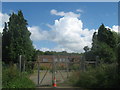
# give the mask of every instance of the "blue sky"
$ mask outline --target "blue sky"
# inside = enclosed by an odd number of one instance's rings
[[[59,24],[61,19],[67,16],[56,15],[62,12],[67,13],[67,12],[71,12],[78,15],[79,13],[80,15],[81,16],[73,18],[76,20],[77,19],[79,24],[79,21],[82,21],[83,26],[81,27],[82,29],[83,30],[87,28],[88,29],[87,32],[88,32],[93,29],[95,30],[103,23],[111,28],[115,25],[117,26],[118,24],[118,4],[117,2],[111,3],[107,2],[102,3],[88,2],[78,2],[74,3],[69,2],[69,3],[64,2],[58,3],[49,2],[45,3],[41,2],[28,2],[24,3],[20,2],[12,3],[14,2],[8,3],[4,3],[6,2],[2,3],[2,11],[3,15],[5,13],[9,14],[14,11],[15,12],[19,11],[17,10],[22,10],[25,18],[28,22],[28,27],[32,28],[31,31],[33,28],[34,27],[39,27],[39,33],[43,34],[43,31],[48,34],[51,34],[51,31],[54,31],[52,27],[51,29],[49,26],[53,26],[58,29],[60,30],[57,31],[59,36],[60,34],[60,32],[58,32],[62,29],[57,27],[59,25],[55,25],[55,20],[58,20]],[[59,41],[47,39],[42,39],[42,38],[39,40],[34,40],[33,38],[33,44],[37,47],[35,48],[40,49],[44,51],[46,49],[48,50],[63,50],[61,49],[65,50],[78,52],[82,52],[82,49],[77,49],[80,51],[77,51],[73,49],[70,49],[77,43],[72,43],[72,40],[71,42],[72,46],[69,47],[68,44],[69,43],[65,44],[59,40]],[[53,10],[57,13],[51,13],[51,10]],[[67,23],[65,23],[64,28],[67,27]],[[88,45],[89,47],[89,44],[85,43],[81,45]],[[73,38],[71,37],[63,37],[65,38]],[[62,39],[65,43],[66,41],[66,40]],[[70,33],[72,37],[72,32]],[[87,34],[83,33],[86,35],[89,35]],[[62,38],[62,34],[60,37]],[[62,24],[61,22],[60,26]],[[83,38],[82,42],[84,40]],[[56,32],[55,35],[57,34]],[[67,18],[66,20],[68,20]],[[74,28],[73,30],[75,30]],[[74,35],[76,35],[75,33]],[[68,41],[69,41],[68,39],[67,40]],[[90,41],[89,39],[88,41]],[[42,49],[43,47],[44,49]],[[62,23],[62,20],[61,21]],[[77,22],[76,23],[77,25]],[[73,32],[74,34],[74,31]],[[50,35],[49,36],[50,38]],[[85,39],[86,41],[86,38]],[[65,45],[62,45],[63,44]],[[57,46],[57,49],[56,49]]]
[[[97,29],[101,23],[104,23],[106,25],[111,26],[118,23],[118,3],[116,2],[112,3],[108,2],[104,3],[100,2],[101,3],[90,2],[70,3],[72,2],[67,3],[63,2],[59,3],[55,3],[49,2],[51,3],[35,2],[30,2],[24,3],[20,2],[12,3],[14,2],[9,3],[5,3],[5,1],[2,5],[2,12],[4,13],[8,13],[8,14],[12,11],[17,12],[18,10],[22,10],[26,19],[28,20],[29,25],[37,25],[43,27],[41,28],[45,28],[44,24],[48,23],[52,23],[53,25],[55,19],[60,18],[56,16],[56,17],[51,15],[50,12],[51,9],[55,9],[59,11],[63,11],[67,12],[71,11],[75,12],[77,10],[75,9],[80,9],[84,11],[81,16],[81,18],[84,24],[84,28],[85,27],[90,29],[95,28]]]

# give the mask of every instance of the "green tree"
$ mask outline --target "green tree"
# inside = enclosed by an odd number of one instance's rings
[[[118,70],[119,80],[119,84],[120,82],[120,33],[118,33],[118,38],[117,51],[117,58],[118,66]]]
[[[101,61],[101,62],[106,63],[111,63],[115,62],[116,58],[115,52],[113,50],[110,46],[105,43],[101,42],[98,42],[98,46],[97,44],[98,48],[96,49],[94,50],[96,51],[94,51],[96,55],[100,57]]]
[[[116,59],[116,50],[117,40],[116,33],[111,31],[109,28],[105,28],[105,27],[103,24],[99,27],[98,32],[97,34],[96,31],[93,35],[92,41],[93,41],[92,45],[92,49],[91,49],[97,57],[98,55],[102,61],[102,62],[107,63],[111,63],[115,61]]]
[[[115,37],[113,32],[108,28],[104,28],[106,27],[102,24],[99,28],[98,30],[98,34],[97,37],[98,41],[103,42],[104,42],[110,46],[112,48],[114,48],[116,45],[116,37]]]
[[[94,32],[92,39],[92,46],[91,50],[98,48],[97,47],[97,32]]]
[[[8,60],[11,60],[12,61],[16,63],[18,62],[18,59],[19,55],[23,55],[25,56],[27,60],[32,60],[33,55],[34,51],[34,47],[33,47],[31,39],[30,41],[30,37],[31,33],[28,31],[27,27],[28,23],[27,25],[27,20],[25,20],[23,15],[22,11],[18,11],[18,14],[14,14],[13,12],[9,19],[8,25],[8,29],[5,27],[7,27],[5,23],[5,26],[2,38],[6,38],[8,39],[3,39],[3,44],[5,44],[5,42],[9,42],[7,43],[9,44],[4,46],[8,48],[9,49],[3,48],[3,50],[4,52],[5,50],[4,55],[7,54],[8,56]],[[7,31],[7,36],[6,33],[6,29]],[[8,62],[10,61],[6,61]],[[6,51],[7,50],[9,51]]]
[[[3,34],[2,37],[2,57],[5,63],[6,62],[7,62],[8,57],[9,57],[8,53],[5,52],[8,52],[9,48],[8,49],[9,45],[10,42],[8,41],[10,40],[9,37],[7,25],[6,21],[5,24],[2,34]]]

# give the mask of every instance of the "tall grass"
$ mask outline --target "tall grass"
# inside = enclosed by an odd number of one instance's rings
[[[29,79],[27,74],[19,72],[17,68],[18,67],[16,67],[12,65],[10,66],[5,67],[4,65],[2,72],[3,70],[2,77],[2,87],[5,88],[35,88],[35,84]]]
[[[86,88],[116,88],[120,87],[118,81],[119,75],[118,77],[117,66],[116,64],[107,65],[109,64],[103,64],[99,66],[98,67],[89,69],[89,70],[84,72],[78,73],[75,75],[74,73],[74,75],[70,77],[69,81],[71,82],[73,86],[76,86]],[[74,77],[77,77],[77,79],[74,79]]]

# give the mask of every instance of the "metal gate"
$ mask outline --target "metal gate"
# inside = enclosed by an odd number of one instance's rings
[[[38,77],[37,82],[38,86],[52,86],[54,82],[54,79],[56,79],[56,83],[59,84],[64,82],[64,81],[68,79],[68,78],[71,74],[73,72],[76,70],[80,70],[80,61],[79,59],[76,63],[74,60],[72,62],[72,58],[71,58],[67,56],[63,56],[65,57],[58,55],[56,56],[52,56],[51,55],[51,60],[47,60],[49,59],[47,56],[44,56],[38,57],[37,63],[36,61],[38,68]],[[45,67],[49,67],[45,70],[42,70],[41,68],[43,64]],[[77,65],[78,68],[76,68],[72,67],[72,66],[76,65],[75,66]],[[50,81],[47,81],[48,80]],[[48,83],[45,83],[46,82]]]

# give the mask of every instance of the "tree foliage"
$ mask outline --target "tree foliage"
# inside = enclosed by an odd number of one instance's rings
[[[18,14],[12,13],[12,14],[9,19],[9,22],[7,23],[5,23],[5,27],[4,27],[3,31],[2,35],[3,33],[2,39],[3,43],[2,47],[3,45],[3,61],[7,62],[11,61],[16,63],[17,61],[18,63],[18,59],[19,55],[23,55],[25,56],[27,60],[32,60],[34,48],[33,49],[32,40],[31,42],[30,37],[31,33],[28,31],[27,26],[28,24],[26,19],[25,21],[23,14],[21,10],[17,12],[19,13]]]
[[[84,53],[87,58],[86,60],[87,60],[89,56],[89,58],[94,58],[90,56],[99,56],[100,63],[94,68],[93,67],[89,68],[84,72],[80,73],[79,76],[78,76],[78,73],[76,77],[79,77],[75,82],[73,79],[73,85],[86,88],[118,88],[120,87],[119,82],[120,84],[120,33],[118,33],[114,32],[107,28],[102,24],[99,28],[98,31],[93,34],[92,42],[92,46],[91,51],[87,52]],[[76,76],[72,76],[74,77]]]
[[[108,28],[104,28],[106,27],[102,24],[99,28],[98,30],[98,34],[97,37],[98,41],[103,42],[104,42],[110,46],[112,48],[114,48],[116,46],[117,42],[116,41],[116,37],[115,37],[113,32]]]
[[[98,30],[98,34],[96,31],[93,35],[92,42],[93,40],[92,45],[92,49],[90,49],[94,52],[95,56],[99,56],[102,62],[105,63],[112,63],[117,59],[116,56],[116,47],[118,39],[118,37],[116,36],[118,36],[116,32],[112,32],[109,28],[104,28],[106,27],[102,24],[99,28]]]

